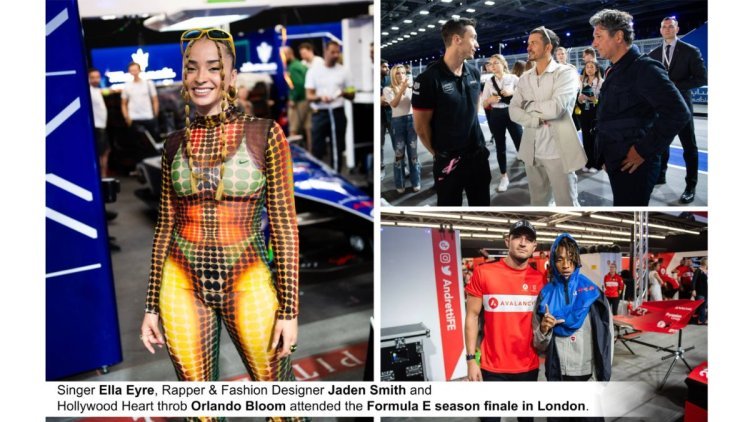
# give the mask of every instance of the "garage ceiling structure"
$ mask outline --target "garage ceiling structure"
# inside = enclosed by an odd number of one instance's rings
[[[708,17],[707,1],[673,0],[446,0],[381,0],[381,35],[382,57],[396,63],[440,56],[444,50],[440,35],[441,21],[449,19],[454,15],[476,19],[480,49],[477,56],[488,56],[498,52],[498,47],[503,44],[503,54],[513,54],[526,52],[525,42],[529,31],[543,24],[557,33],[565,47],[590,45],[592,29],[588,22],[590,16],[601,9],[612,8],[626,11],[634,16],[636,39],[659,37],[660,21],[666,16],[675,16],[679,19],[680,33],[684,34],[704,23]]]
[[[484,248],[505,248],[503,239],[513,222],[525,218],[535,225],[537,232],[538,249],[547,250],[557,235],[567,231],[584,247],[603,245],[618,245],[623,253],[630,249],[633,222],[637,218],[633,212],[468,212],[400,211],[383,208],[381,212],[381,223],[383,227],[392,226],[436,228],[452,228],[461,231],[461,243],[463,251]],[[649,250],[653,252],[670,251],[707,250],[707,228],[706,217],[689,213],[662,213],[648,212],[649,234]]]

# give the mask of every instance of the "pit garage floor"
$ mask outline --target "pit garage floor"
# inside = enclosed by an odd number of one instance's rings
[[[631,398],[640,404],[623,417],[605,417],[606,422],[631,421],[677,422],[683,421],[685,401],[689,392],[685,380],[689,372],[682,362],[676,362],[672,371],[664,386],[660,391],[658,388],[667,372],[672,359],[661,360],[668,353],[630,342],[628,345],[635,354],[631,354],[625,346],[618,341],[615,345],[611,381],[635,381],[647,386],[644,390],[629,391]],[[685,353],[685,360],[694,368],[707,360],[708,326],[691,324],[684,328],[682,342],[683,348],[696,347]],[[638,340],[655,345],[665,347],[675,346],[678,341],[678,334],[671,335],[652,333],[643,333]],[[479,421],[479,418],[438,418],[442,422],[458,421],[471,422]],[[417,422],[423,420],[419,418],[382,418],[383,421]],[[543,365],[540,369],[538,381],[545,381]],[[516,417],[503,417],[502,420],[507,422],[516,421]],[[537,422],[546,419],[542,417],[536,417]],[[502,394],[502,390],[498,389],[498,394]]]
[[[490,154],[489,160],[492,177],[491,188],[491,206],[530,206],[530,200],[523,162],[516,158],[517,153],[510,137],[506,132],[506,157],[510,182],[508,190],[500,193],[495,192],[501,178],[496,157],[496,146],[491,134],[482,109],[479,119]],[[413,192],[407,178],[406,192],[400,194],[396,191],[393,179],[393,170],[394,154],[389,133],[386,137],[384,149],[385,176],[381,183],[381,204],[395,206],[437,206],[437,197],[433,188],[432,157],[420,142],[418,146],[419,159],[422,166],[421,173],[421,192]],[[670,147],[670,161],[666,176],[666,184],[655,186],[649,206],[685,206],[678,201],[685,187],[685,173],[680,142],[676,136]],[[578,172],[578,196],[581,206],[612,206],[612,195],[608,177],[605,171],[593,174]],[[699,155],[699,172],[695,200],[686,206],[706,206],[708,197],[707,190],[708,166],[707,117],[694,117],[694,123]],[[468,204],[464,198],[464,206]]]
[[[373,285],[372,262],[368,262],[336,273],[316,274],[303,273],[300,282],[300,306],[298,350],[294,354],[293,366],[298,380],[336,381],[361,381],[364,377],[365,360],[370,329],[370,319],[373,314]],[[64,380],[94,381],[176,381],[176,374],[164,348],[151,355],[139,340],[149,267],[155,215],[145,204],[134,195],[134,191],[143,186],[133,178],[123,176],[117,202],[107,205],[107,209],[119,212],[118,218],[109,223],[109,234],[116,237],[116,243],[123,249],[119,252],[112,252],[112,258],[123,358],[122,362],[109,368],[107,373],[93,371],[76,375]],[[220,380],[240,380],[248,376],[225,328],[223,328],[220,355]],[[238,421],[263,420],[250,418],[233,418]],[[54,418],[59,421],[87,420],[81,419]]]

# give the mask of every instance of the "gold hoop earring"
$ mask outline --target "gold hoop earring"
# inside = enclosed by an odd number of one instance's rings
[[[237,98],[238,94],[238,91],[235,86],[230,86],[227,90],[227,98],[230,102],[234,102]]]

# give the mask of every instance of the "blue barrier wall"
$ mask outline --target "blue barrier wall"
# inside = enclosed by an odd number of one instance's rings
[[[46,289],[46,379],[53,380],[120,362],[122,358],[107,232],[94,139],[94,128],[81,25],[76,0],[46,0]]]

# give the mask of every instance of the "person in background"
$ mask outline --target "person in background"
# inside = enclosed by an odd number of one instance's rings
[[[523,137],[518,157],[524,162],[528,183],[528,187],[532,206],[579,206],[576,171],[584,166],[586,157],[572,119],[579,83],[577,71],[573,67],[556,63],[552,58],[552,53],[559,42],[558,36],[552,31],[542,26],[534,29],[529,34],[527,47],[529,59],[536,62],[535,71],[523,73],[509,107],[510,119],[524,127]]]
[[[584,74],[581,81],[581,87],[577,99],[578,119],[580,123],[584,149],[586,154],[587,160],[586,164],[582,169],[583,172],[596,173],[601,169],[601,165],[599,155],[596,146],[595,132],[596,116],[596,110],[600,93],[601,87],[604,82],[599,65],[594,61],[585,63]]]
[[[577,243],[569,234],[563,233],[557,237],[550,251],[550,267],[552,271],[551,281],[540,292],[534,305],[535,315],[532,322],[534,348],[545,355],[545,376],[548,381],[587,381],[594,377],[594,381],[609,381],[611,377],[614,348],[614,333],[612,313],[603,291],[599,287],[580,272],[581,262]],[[547,418],[550,420],[592,420],[592,418],[567,419],[557,418]],[[594,420],[604,421],[603,417]]]
[[[705,301],[697,310],[698,316],[698,325],[707,325],[707,298],[708,288],[707,284],[708,270],[708,257],[703,257],[700,262],[700,267],[694,271],[692,287],[692,296],[696,299]]]
[[[624,287],[624,282],[621,276],[617,272],[617,265],[614,263],[609,263],[609,271],[604,278],[605,295],[612,311],[612,315],[616,315],[618,312],[619,303]]]
[[[517,60],[514,64],[510,72],[519,78],[520,78],[523,73],[526,69],[526,61],[522,60]]]
[[[88,71],[88,76],[94,119],[96,148],[99,160],[100,170],[100,174],[103,179],[108,176],[108,162],[109,154],[111,149],[107,133],[107,109],[100,86],[101,82],[101,74],[99,70],[91,67]]]
[[[584,66],[580,68],[580,72],[582,79],[585,74],[585,65],[590,62],[597,62],[596,55],[596,51],[590,47],[586,47],[583,52],[583,58]],[[599,65],[602,75],[604,75],[604,71]]]
[[[306,96],[306,91],[304,86],[307,69],[295,56],[292,48],[286,45],[282,50],[287,69],[288,74],[293,86],[289,93],[288,107],[289,113],[289,130],[290,136],[299,135],[302,130],[304,130],[305,140],[305,144],[308,151],[312,150],[312,135],[311,131],[312,125],[311,111]]]
[[[666,266],[662,257],[657,258],[658,266],[659,276],[663,283],[662,285],[663,289],[663,296],[665,300],[669,300],[674,299],[679,289],[679,283],[675,279],[670,276]]]
[[[663,301],[662,290],[665,282],[660,279],[658,268],[658,261],[652,261],[649,265],[649,295],[651,301]]]
[[[156,88],[152,81],[141,78],[141,65],[135,62],[131,62],[128,67],[128,71],[133,77],[132,82],[127,82],[123,88],[121,95],[121,107],[123,116],[127,126],[138,130],[145,129],[155,141],[160,139],[158,127],[159,103]]]
[[[567,65],[572,67],[575,68],[574,64],[568,63],[568,52],[566,48],[562,46],[560,46],[555,49],[555,58],[559,64],[563,65]]]
[[[465,330],[465,339],[469,381],[536,381],[538,377],[539,358],[532,345],[533,302],[535,295],[542,290],[544,283],[541,273],[528,264],[536,247],[536,230],[528,220],[520,220],[512,225],[505,239],[508,255],[501,259],[476,266],[470,281],[465,290],[467,296]],[[479,313],[484,311],[484,336],[478,349],[477,344],[479,329]],[[482,421],[499,421],[501,418],[482,418]],[[518,421],[533,421],[532,417],[524,418],[519,417]],[[476,350],[482,350],[477,362]]]
[[[679,292],[678,299],[690,299],[692,295],[692,283],[694,275],[694,272],[691,259],[686,257],[682,259],[681,264],[672,271],[673,276],[679,281]]]
[[[344,165],[345,138],[347,121],[344,110],[345,100],[353,100],[355,95],[354,85],[351,76],[338,61],[341,55],[341,45],[335,41],[329,41],[325,48],[325,63],[321,66],[314,66],[308,70],[305,82],[307,97],[313,111],[312,122],[312,151],[314,156],[319,159],[324,159],[327,150],[326,137],[331,139],[331,164],[335,171],[340,172]]]
[[[524,71],[524,72],[533,69],[535,66],[535,61],[533,60],[529,60],[525,62]]]
[[[315,55],[313,45],[308,42],[304,42],[299,45],[298,49],[302,63],[309,69],[315,66],[319,65],[323,65],[326,63],[322,57]]]
[[[381,162],[380,167],[381,175],[380,173],[381,181],[384,179],[386,171],[384,160],[384,147],[386,132],[393,138],[393,133],[391,124],[392,114],[392,110],[390,105],[383,94],[384,89],[389,86],[391,83],[389,75],[389,64],[387,60],[381,58],[381,80],[380,93],[381,117],[380,128],[381,150],[380,156]]]
[[[418,193],[421,189],[421,166],[419,162],[417,147],[417,137],[414,127],[411,100],[413,91],[406,73],[405,66],[398,64],[391,69],[391,85],[383,89],[383,96],[392,109],[391,128],[391,138],[395,155],[394,160],[394,182],[398,193],[405,193],[405,159],[408,155],[409,176],[413,191]]]
[[[487,62],[489,69],[493,74],[485,84],[480,98],[485,109],[490,108],[488,119],[490,130],[496,141],[496,154],[500,172],[500,180],[496,189],[498,193],[507,191],[510,182],[507,173],[506,140],[506,130],[509,134],[517,151],[519,152],[523,130],[521,126],[511,120],[508,110],[514,92],[518,84],[519,78],[509,72],[507,62],[501,54],[494,54]]]
[[[698,178],[698,166],[699,156],[694,126],[692,97],[691,90],[707,84],[707,71],[700,50],[696,47],[676,38],[679,31],[678,22],[674,16],[663,18],[660,28],[660,32],[663,38],[663,44],[648,53],[649,57],[662,63],[667,70],[670,79],[679,91],[690,112],[690,118],[687,123],[678,133],[686,168],[686,187],[679,200],[680,204],[688,204],[693,202]],[[656,184],[665,184],[670,152],[668,147],[661,156],[661,171]]]

